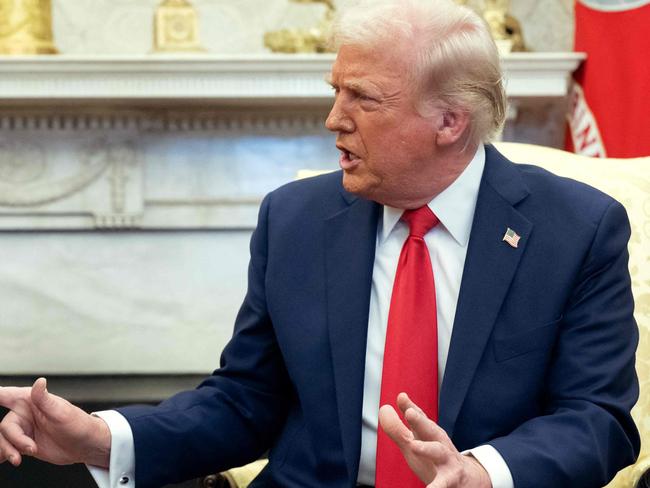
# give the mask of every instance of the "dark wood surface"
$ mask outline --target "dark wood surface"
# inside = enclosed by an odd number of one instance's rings
[[[82,465],[60,466],[50,465],[31,458],[25,458],[24,463],[17,469],[7,463],[0,464],[0,488],[97,488],[96,484],[86,468]],[[197,488],[197,481],[190,481],[179,485],[170,485],[170,488]]]

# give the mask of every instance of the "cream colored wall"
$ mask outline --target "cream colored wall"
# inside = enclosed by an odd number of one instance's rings
[[[152,48],[153,13],[160,0],[53,0],[53,25],[57,46],[63,54],[147,54]],[[290,26],[309,26],[319,21],[325,7],[318,5],[303,5],[284,0],[192,0],[199,14],[202,44],[209,52],[221,54],[258,53],[265,51],[262,40],[264,32]]]
[[[152,17],[159,0],[53,0],[53,18],[56,43],[61,52],[67,54],[144,54],[150,51],[152,44]],[[200,16],[201,36],[203,45],[209,52],[225,54],[254,53],[266,52],[262,40],[265,32],[287,27],[308,27],[318,22],[324,11],[324,6],[295,3],[289,0],[192,0]],[[512,0],[511,11],[522,23],[527,44],[535,51],[564,51],[572,49],[573,23],[572,0]],[[481,9],[482,0],[471,0],[468,5]],[[347,0],[338,0],[336,5],[343,6]]]

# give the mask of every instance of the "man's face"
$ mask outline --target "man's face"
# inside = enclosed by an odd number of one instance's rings
[[[352,46],[344,46],[340,49],[329,80],[335,90],[336,96],[334,105],[326,121],[326,127],[337,134],[337,147],[341,150],[340,165],[344,172],[343,185],[348,191],[384,204],[404,208],[410,207],[414,201],[432,197],[432,182],[435,188],[435,116],[423,117],[416,109],[419,100],[409,82],[409,64],[413,58],[407,49],[400,50],[388,45],[383,49],[368,49]]]

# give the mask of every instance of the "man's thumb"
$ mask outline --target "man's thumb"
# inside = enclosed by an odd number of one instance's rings
[[[47,390],[47,380],[41,377],[36,380],[31,389],[31,399],[34,406],[46,416],[50,413],[50,410],[53,406],[53,400]]]

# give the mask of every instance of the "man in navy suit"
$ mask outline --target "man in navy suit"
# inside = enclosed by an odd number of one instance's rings
[[[46,391],[43,378],[30,389],[0,388],[0,403],[12,409],[0,426],[0,459],[19,465],[23,453],[56,463],[86,462],[101,486],[155,487],[246,463],[269,451],[269,463],[251,487],[346,487],[387,484],[375,477],[377,433],[384,430],[420,481],[398,486],[461,487],[601,487],[639,454],[639,436],[629,413],[639,393],[633,364],[637,338],[625,248],[631,231],[622,205],[586,185],[554,176],[534,166],[512,164],[487,143],[505,120],[505,100],[497,51],[483,22],[471,11],[444,0],[375,0],[350,9],[337,23],[334,40],[340,50],[329,80],[337,96],[326,126],[336,133],[342,171],[288,184],[265,197],[252,240],[248,291],[236,321],[234,336],[222,354],[221,367],[195,390],[178,394],[156,407],[136,406],[90,416]],[[401,213],[428,206],[441,222],[424,236],[435,280],[438,384],[440,417],[434,423],[406,391],[380,408],[379,395],[391,293],[400,249],[409,232]]]

